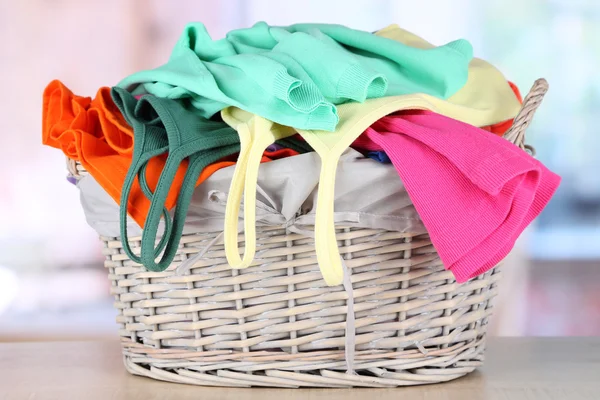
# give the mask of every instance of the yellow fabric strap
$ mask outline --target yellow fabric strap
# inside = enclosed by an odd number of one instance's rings
[[[315,244],[317,259],[324,279],[328,285],[332,286],[341,284],[343,280],[343,271],[335,233],[334,214],[335,184],[336,170],[339,159],[343,153],[361,133],[382,117],[400,110],[411,109],[426,109],[434,111],[439,111],[435,105],[428,101],[424,95],[390,97],[368,100],[364,103],[349,103],[338,106],[340,121],[334,132],[297,130],[300,134],[313,148],[319,155],[322,162],[317,203],[315,223]]]
[[[240,139],[240,154],[233,175],[226,206],[224,232],[224,243],[227,261],[232,268],[247,268],[253,261],[256,249],[256,192],[260,163],[265,149],[276,141],[295,134],[294,129],[275,124],[261,117],[234,107],[230,107],[222,110],[221,115],[225,122],[238,131]],[[240,257],[238,243],[238,222],[242,193],[244,198],[244,221],[245,249],[243,258]]]

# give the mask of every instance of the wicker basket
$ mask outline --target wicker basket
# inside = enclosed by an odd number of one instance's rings
[[[486,331],[500,274],[496,268],[464,284],[457,284],[450,272],[445,270],[427,235],[352,228],[337,229],[340,253],[351,273],[351,287],[327,287],[316,264],[312,238],[280,228],[257,228],[257,257],[252,267],[242,270],[228,268],[222,242],[217,242],[183,274],[176,270],[178,264],[206,248],[216,234],[197,233],[183,236],[174,264],[166,272],[149,272],[124,255],[119,238],[101,237],[118,314],[125,366],[130,373],[160,380],[208,386],[329,387],[392,387],[449,381],[469,373],[482,364]],[[547,89],[547,82],[542,79],[535,82],[506,138],[524,149],[524,133]],[[76,176],[86,173],[75,162],[69,162],[69,170]],[[132,249],[139,250],[140,238],[132,238]]]

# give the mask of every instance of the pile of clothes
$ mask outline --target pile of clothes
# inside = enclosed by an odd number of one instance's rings
[[[248,268],[255,256],[257,223],[314,225],[316,256],[324,278],[330,286],[342,283],[343,271],[335,235],[335,224],[377,227],[385,229],[428,232],[444,265],[462,283],[495,266],[512,248],[518,236],[544,208],[559,185],[560,178],[522,150],[502,138],[523,102],[519,90],[492,65],[473,56],[470,43],[462,39],[437,47],[394,24],[374,33],[329,24],[299,24],[281,28],[259,23],[250,28],[231,31],[223,40],[212,40],[201,23],[187,25],[167,63],[155,69],[137,72],[121,81],[117,86],[100,88],[94,99],[74,95],[61,81],[50,82],[43,95],[43,144],[61,149],[68,158],[79,161],[93,179],[80,188],[92,222],[104,204],[118,206],[118,233],[128,256],[152,271],[163,271],[173,262],[184,229],[195,223],[222,232],[227,259],[232,268]],[[128,243],[128,233],[138,228],[142,236],[140,254],[134,254]],[[202,203],[207,198],[224,209],[218,229],[210,206]],[[112,232],[113,221],[99,216],[94,227],[101,233]],[[245,253],[240,257],[238,246],[240,223],[245,233]],[[416,222],[398,227],[394,220]],[[243,220],[238,216],[243,197]]]

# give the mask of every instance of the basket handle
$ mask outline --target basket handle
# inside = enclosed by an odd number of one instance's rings
[[[525,144],[525,132],[532,120],[537,109],[540,105],[544,96],[548,90],[548,83],[545,79],[541,78],[536,80],[524,100],[521,108],[518,114],[515,118],[512,125],[503,137],[529,153],[535,156],[535,149],[531,146]]]

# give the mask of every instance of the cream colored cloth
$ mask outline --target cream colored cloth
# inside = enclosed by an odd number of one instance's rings
[[[427,233],[408,196],[392,164],[382,164],[364,157],[354,149],[347,149],[338,163],[335,187],[334,220],[338,226],[359,227],[404,232]],[[256,208],[256,225],[261,226],[297,226],[303,229],[311,229],[315,222],[319,180],[320,158],[315,152],[261,164],[258,176]],[[186,220],[184,233],[203,232],[223,232],[227,199],[231,180],[236,167],[232,166],[217,171],[195,190]],[[79,180],[80,199],[88,223],[100,236],[119,237],[119,207],[115,202],[91,176],[87,175]],[[132,237],[141,235],[141,228],[132,220],[128,218],[128,229]],[[238,227],[243,228],[243,220],[240,216]]]

